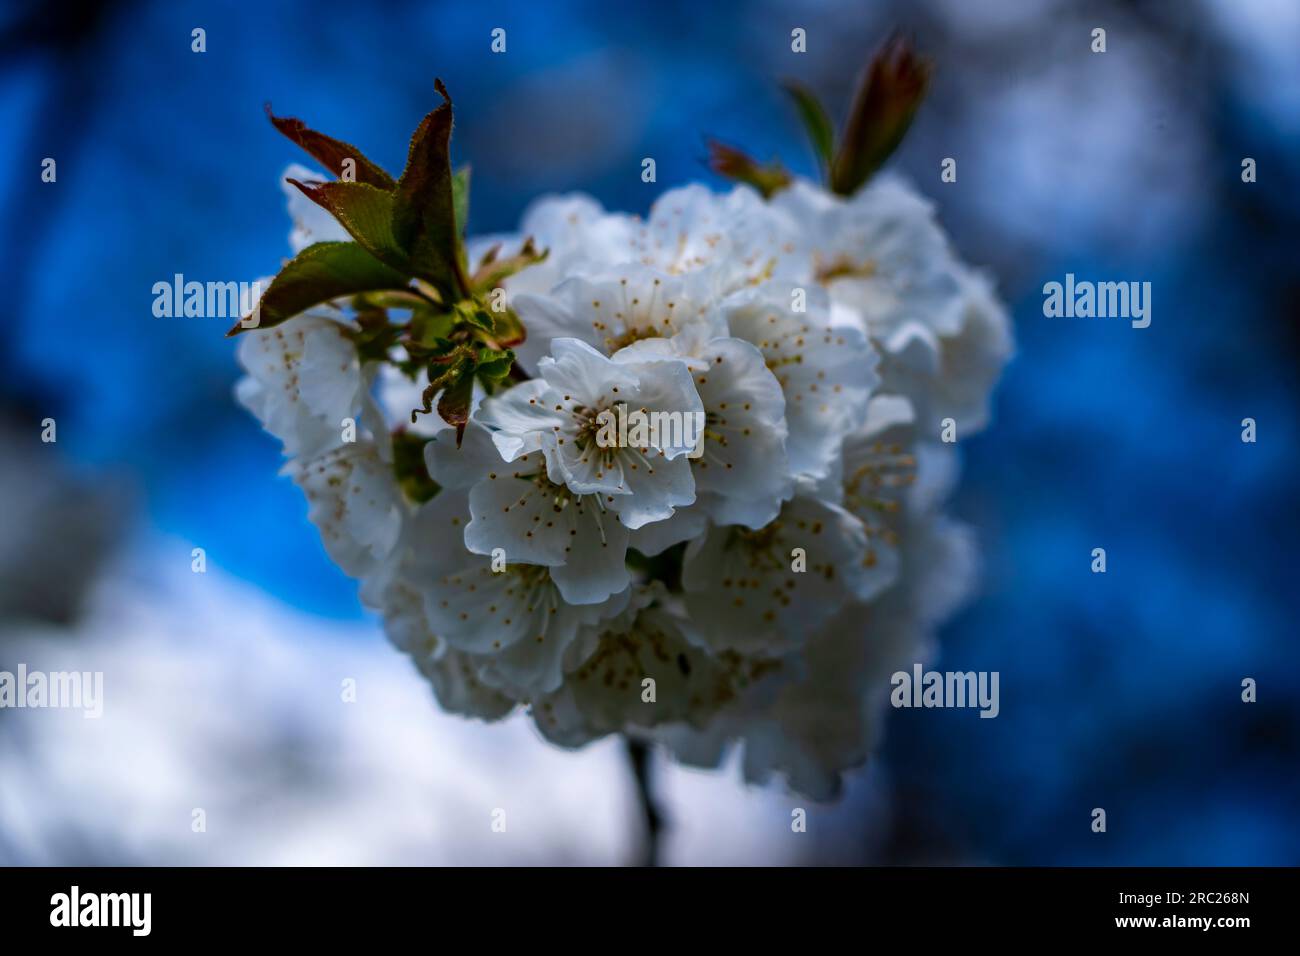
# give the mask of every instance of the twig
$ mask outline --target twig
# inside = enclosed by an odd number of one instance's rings
[[[660,836],[666,824],[652,793],[650,750],[646,743],[628,738],[625,742],[628,756],[633,770],[639,802],[644,822],[641,853],[637,865],[652,867],[659,866]]]

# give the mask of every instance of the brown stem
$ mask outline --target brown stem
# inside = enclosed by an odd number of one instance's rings
[[[637,865],[652,867],[659,866],[660,839],[665,823],[652,792],[650,748],[644,742],[630,739],[625,740],[626,750],[633,772],[644,824],[641,849]]]

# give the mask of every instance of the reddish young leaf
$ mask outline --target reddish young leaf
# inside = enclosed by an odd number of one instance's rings
[[[277,130],[300,146],[336,176],[343,177],[344,161],[350,159],[355,162],[355,180],[389,191],[397,185],[390,175],[363,155],[358,149],[351,145],[310,129],[299,119],[288,117],[275,117],[268,102],[265,106],[266,114]]]
[[[394,193],[392,230],[397,242],[409,253],[414,273],[428,279],[449,302],[464,298],[470,290],[462,265],[449,148],[453,118],[451,101],[442,82],[436,79],[435,87],[445,102],[424,118],[411,138],[407,163]]]
[[[841,195],[852,195],[885,162],[902,140],[927,89],[930,71],[929,64],[918,56],[906,40],[896,37],[890,40],[874,58],[860,83],[831,173],[831,188]]]
[[[714,172],[724,177],[751,185],[767,198],[790,184],[791,176],[777,161],[763,166],[743,151],[711,139],[707,144],[710,153],[709,165]]]

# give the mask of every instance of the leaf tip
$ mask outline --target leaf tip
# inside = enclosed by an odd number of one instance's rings
[[[320,200],[317,195],[320,191],[320,187],[324,184],[318,182],[306,183],[292,177],[286,177],[286,181],[294,186],[306,196],[319,204]]]
[[[791,176],[778,161],[764,165],[759,163],[743,151],[714,139],[706,139],[706,145],[709,151],[709,168],[716,174],[728,179],[745,183],[756,188],[766,199],[790,184]]]

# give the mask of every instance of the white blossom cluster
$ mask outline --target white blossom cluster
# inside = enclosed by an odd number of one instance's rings
[[[463,440],[434,414],[409,424],[422,387],[386,363],[361,362],[347,332],[352,319],[344,307],[317,309],[241,339],[239,399],[279,439],[332,559],[362,583],[362,600],[382,613],[387,633],[429,679],[444,710],[491,720],[525,707],[547,740],[573,747],[614,732],[660,742],[684,762],[715,767],[730,744],[742,745],[745,778],[756,782],[781,773],[791,788],[817,799],[835,795],[842,771],[862,763],[872,748],[891,673],[924,657],[931,634],[973,586],[975,555],[969,531],[941,513],[955,475],[953,435],[963,440],[986,425],[990,392],[1013,348],[1008,319],[987,278],[957,261],[927,202],[901,181],[881,176],[847,200],[801,180],[765,200],[745,185],[720,194],[695,184],[663,194],[646,219],[609,212],[584,195],[542,199],[526,214],[519,234],[470,240],[469,265],[531,237],[549,256],[502,283],[528,337],[517,350],[521,381],[476,400]],[[596,441],[597,416],[618,409],[704,414],[702,448],[662,433],[620,446]],[[405,498],[394,476],[391,433],[399,427],[420,433],[436,495],[420,505]],[[289,191],[295,251],[314,241],[347,237],[324,211]]]

